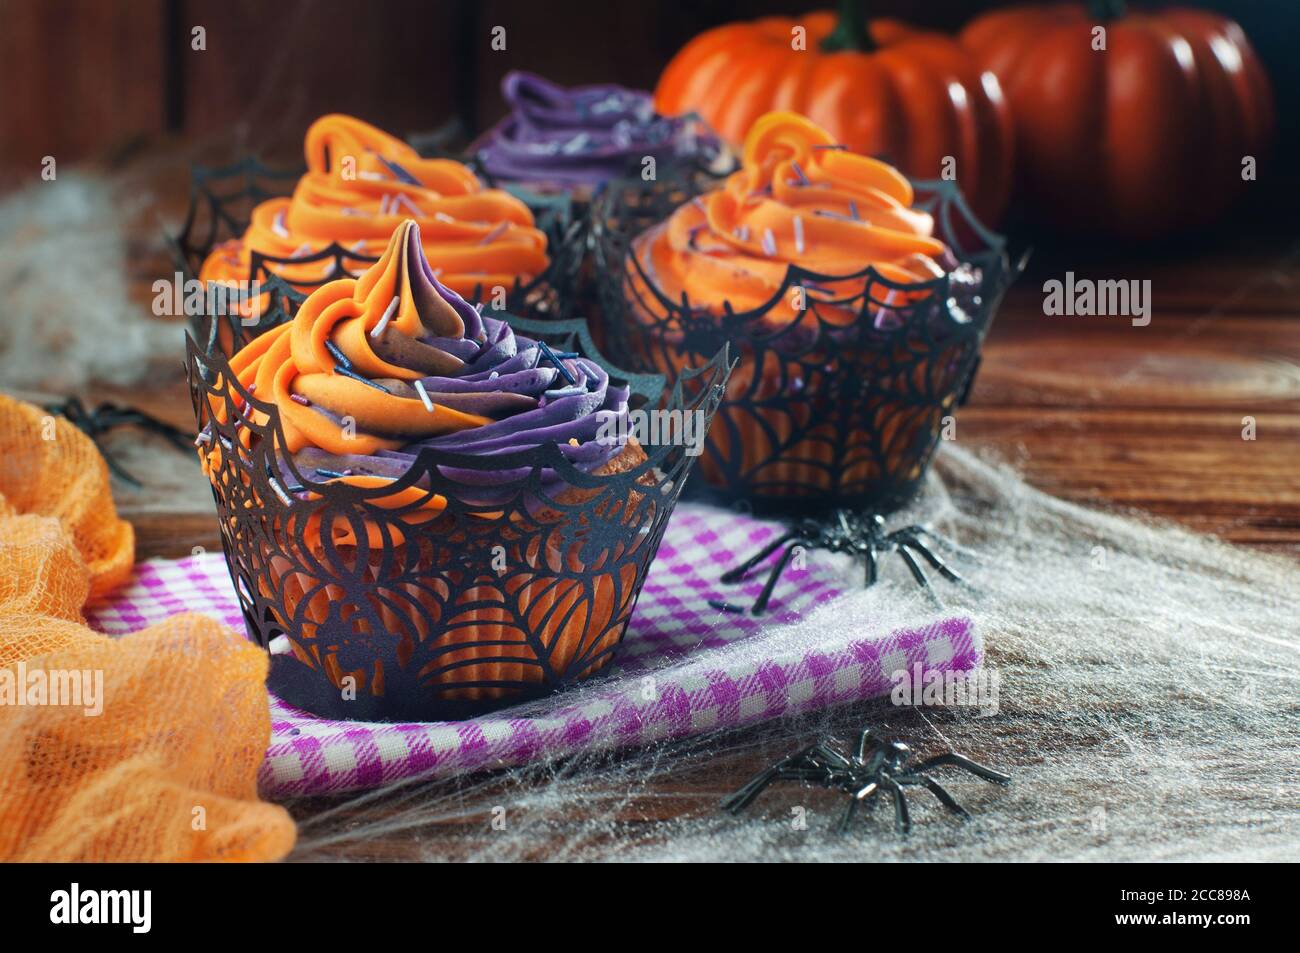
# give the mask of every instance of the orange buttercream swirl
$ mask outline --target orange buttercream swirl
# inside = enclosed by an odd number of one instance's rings
[[[324,285],[307,298],[291,323],[273,329],[251,342],[231,359],[231,368],[245,388],[252,387],[259,400],[273,401],[279,410],[287,450],[292,454],[309,445],[333,454],[373,454],[381,450],[396,450],[410,442],[492,422],[490,418],[437,404],[428,409],[412,384],[430,372],[456,372],[464,366],[461,360],[418,339],[428,335],[460,339],[465,330],[463,318],[439,295],[421,295],[409,276],[406,245],[420,236],[413,221],[397,229],[380,261],[358,279],[341,279]]]
[[[939,262],[952,260],[944,244],[933,236],[934,221],[928,213],[912,208],[913,190],[906,177],[885,162],[846,151],[822,128],[795,113],[771,112],[757,120],[745,141],[742,168],[728,177],[724,185],[679,207],[667,220],[636,237],[631,248],[643,272],[666,298],[679,303],[684,292],[692,306],[720,315],[726,300],[737,313],[763,307],[779,292],[791,264],[831,277],[859,273],[871,265],[886,279],[908,284],[940,277],[946,270]],[[804,289],[808,300],[846,298],[862,292],[862,278],[846,282],[826,280]],[[793,320],[799,311],[794,294],[766,311],[764,322],[780,324]],[[852,308],[819,307],[824,318],[845,325],[857,316]]]
[[[281,258],[305,257],[320,251],[334,242],[355,253],[374,258],[383,252],[395,228],[408,217],[419,223],[426,255],[439,264],[439,281],[462,295],[531,280],[548,267],[547,242],[526,204],[506,191],[484,188],[473,172],[461,163],[446,159],[422,159],[409,145],[360,120],[338,114],[320,117],[306,132],[305,150],[308,169],[289,198],[271,199],[255,207],[243,238],[216,246],[201,268],[200,281],[250,280],[250,251]],[[325,279],[333,266],[332,259],[297,265],[269,265],[287,281],[315,285]]]

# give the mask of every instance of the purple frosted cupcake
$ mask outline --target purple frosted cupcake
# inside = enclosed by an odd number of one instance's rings
[[[723,143],[697,116],[666,117],[655,113],[651,94],[608,84],[563,88],[531,73],[512,71],[503,78],[502,93],[512,112],[477,140],[471,148],[487,173],[500,182],[516,183],[542,191],[566,191],[579,201],[588,200],[595,189],[610,180],[628,174],[641,175],[646,157],[653,157],[657,165],[688,159],[705,166],[729,162]]]

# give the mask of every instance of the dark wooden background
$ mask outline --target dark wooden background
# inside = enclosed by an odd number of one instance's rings
[[[399,133],[434,127],[455,114],[478,128],[501,115],[498,80],[508,68],[533,68],[564,82],[609,80],[648,88],[681,42],[708,25],[763,12],[803,10],[805,3],[697,2],[687,8],[646,2],[581,4],[567,0],[487,0],[479,3],[205,0],[0,0],[0,193],[35,177],[44,154],[146,178],[167,221],[181,217],[191,147],[297,153],[306,124],[326,110],[351,111]],[[1212,231],[1139,250],[1041,248],[1005,303],[991,331],[971,403],[961,411],[958,440],[1009,458],[1032,484],[1063,498],[1112,509],[1137,508],[1254,549],[1295,557],[1300,547],[1300,248],[1293,210],[1298,190],[1278,174],[1250,190],[1250,207]],[[1298,151],[1300,3],[1295,0],[1219,2],[1241,20],[1271,69],[1283,127],[1277,149],[1280,173]],[[1159,309],[1150,327],[1133,329],[1125,319],[1044,318],[1041,284],[1069,269],[1085,277],[1150,278]],[[665,817],[706,810],[753,771],[785,753],[756,727],[742,732],[732,754],[687,777],[671,776],[656,809]],[[148,507],[132,514],[139,558],[188,555],[194,545],[219,546],[213,515]],[[466,813],[453,823],[376,839],[337,856],[384,858],[456,855],[455,836],[482,829],[483,818]],[[186,428],[193,424],[178,361],[174,376],[125,393],[101,387],[83,397],[128,402]],[[170,270],[158,225],[139,225],[128,274],[143,303],[153,278]],[[952,29],[987,3],[871,0],[873,9]],[[490,52],[487,39],[492,25],[507,26],[508,56]],[[206,27],[207,50],[192,52],[187,39],[194,24]],[[294,816],[305,822],[329,803],[295,804]],[[380,806],[344,816],[343,823],[385,816]],[[1258,440],[1242,441],[1243,417],[1258,421]],[[637,802],[627,810],[634,823],[648,806]],[[130,511],[131,496],[117,487],[119,505]]]
[[[306,124],[325,111],[348,111],[399,133],[429,129],[457,115],[472,129],[483,128],[503,113],[497,84],[509,68],[533,69],[564,83],[607,81],[651,89],[665,63],[690,37],[711,25],[771,13],[795,13],[832,4],[829,0],[700,0],[693,2],[542,0],[119,0],[0,0],[0,193],[36,175],[43,155],[67,161],[111,159],[158,137],[177,137],[197,144],[296,153]],[[1282,124],[1281,151],[1294,154],[1300,111],[1300,58],[1294,55],[1295,36],[1300,35],[1300,3],[1290,0],[1181,0],[1182,5],[1214,7],[1239,19],[1273,76]],[[938,29],[956,30],[979,11],[1003,4],[990,0],[867,0],[872,14],[897,16]],[[490,30],[497,25],[507,27],[507,52],[490,50]],[[191,49],[191,30],[198,25],[206,30],[206,50]]]

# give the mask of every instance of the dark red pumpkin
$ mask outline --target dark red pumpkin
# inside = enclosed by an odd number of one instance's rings
[[[1272,97],[1266,75],[1238,24],[1210,12],[1181,9],[1127,13],[1120,2],[1104,2],[1024,6],[991,12],[974,20],[962,33],[962,42],[1002,81],[1016,125],[1017,190],[1033,217],[1063,230],[1144,239],[1209,222],[1224,211],[1243,189],[1243,158],[1261,159],[1273,127]],[[1098,27],[1104,28],[1104,49],[1097,49]]]
[[[1010,186],[1013,132],[999,84],[951,37],[915,29],[895,20],[866,21],[859,0],[845,0],[838,15],[821,11],[796,18],[775,17],[726,25],[702,33],[687,44],[666,67],[656,90],[656,109],[667,115],[696,111],[726,139],[738,147],[756,118],[772,110],[798,111],[820,125],[853,151],[882,157],[915,179],[944,178],[946,157],[968,202],[985,223],[995,224],[1005,208]],[[796,49],[795,27],[803,27],[804,49]]]

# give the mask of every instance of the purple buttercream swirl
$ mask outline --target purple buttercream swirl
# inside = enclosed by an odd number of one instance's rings
[[[650,94],[608,84],[563,88],[531,73],[512,71],[503,78],[502,93],[512,112],[479,140],[475,148],[485,169],[495,178],[510,181],[596,186],[621,175],[645,156],[654,156],[657,161],[696,157],[712,163],[722,150],[721,142],[697,117],[667,117],[656,114]]]
[[[363,377],[393,396],[489,418],[488,423],[436,436],[412,440],[398,450],[382,450],[369,454],[334,454],[313,446],[300,450],[293,459],[301,472],[329,479],[353,474],[400,478],[424,447],[467,455],[492,456],[553,444],[578,469],[587,473],[604,465],[621,451],[628,426],[629,387],[612,383],[606,370],[588,358],[554,350],[528,337],[516,334],[508,323],[479,313],[453,290],[439,283],[425,258],[417,229],[409,230],[402,268],[424,332],[418,335],[404,334],[391,325],[374,328],[373,345],[387,363],[422,372],[418,381]],[[512,477],[513,470],[465,471],[469,480],[491,485]],[[310,404],[311,409],[338,423],[348,409]],[[350,367],[344,368],[352,376],[362,376]]]

